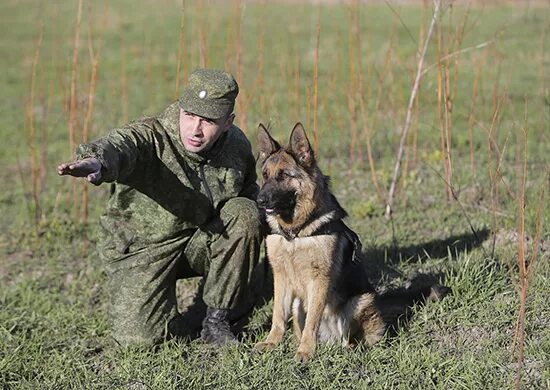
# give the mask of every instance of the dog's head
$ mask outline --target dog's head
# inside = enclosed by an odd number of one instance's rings
[[[314,207],[314,199],[319,173],[311,146],[301,123],[297,123],[291,133],[288,147],[281,147],[279,143],[273,139],[266,128],[260,123],[258,131],[258,142],[262,167],[263,184],[259,193],[257,200],[258,205],[265,210],[267,216],[275,218],[280,224],[290,226],[301,223],[310,214]]]

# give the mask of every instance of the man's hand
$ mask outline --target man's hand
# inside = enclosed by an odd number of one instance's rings
[[[76,177],[85,177],[87,181],[93,184],[99,184],[102,176],[101,172],[102,164],[98,159],[89,157],[82,160],[79,160],[68,163],[60,164],[57,169],[59,175],[68,175]]]

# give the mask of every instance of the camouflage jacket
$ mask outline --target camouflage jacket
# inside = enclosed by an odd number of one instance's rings
[[[108,135],[91,143],[78,145],[77,158],[96,157],[102,164],[102,182],[114,182],[108,208],[100,220],[107,234],[118,236],[118,242],[129,243],[139,242],[144,245],[162,242],[181,235],[184,230],[200,228],[213,218],[228,199],[239,196],[255,199],[258,189],[254,158],[249,141],[239,128],[233,126],[221,136],[212,149],[203,155],[188,152],[181,142],[179,132],[179,106],[177,102],[172,104],[158,116],[140,119],[121,128],[112,130]]]

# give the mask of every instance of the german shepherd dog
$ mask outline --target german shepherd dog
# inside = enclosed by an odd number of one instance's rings
[[[258,206],[265,210],[266,220],[271,231],[266,237],[267,255],[273,271],[274,289],[274,298],[271,330],[266,340],[255,345],[256,350],[272,349],[283,339],[288,320],[292,316],[293,330],[299,344],[296,359],[300,361],[306,361],[312,358],[318,341],[324,342],[333,341],[349,347],[363,341],[371,345],[382,339],[387,327],[380,298],[368,282],[365,268],[361,261],[361,244],[359,238],[343,221],[347,214],[330,191],[328,178],[320,170],[302,124],[298,123],[293,129],[288,146],[283,147],[271,137],[267,129],[260,123],[258,137],[258,142],[264,182],[257,199]],[[430,291],[424,294],[426,298],[434,291]]]

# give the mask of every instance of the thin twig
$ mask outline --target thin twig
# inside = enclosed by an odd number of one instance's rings
[[[525,230],[525,214],[526,202],[525,198],[528,154],[528,138],[529,130],[527,126],[527,100],[525,103],[525,121],[523,129],[523,161],[518,161],[517,165],[518,185],[517,193],[518,217],[518,241],[517,246],[520,292],[520,304],[516,326],[516,331],[514,339],[514,348],[518,352],[515,388],[520,390],[525,356],[525,327],[527,308],[528,289],[531,281],[539,253],[542,231],[543,217],[542,217],[545,198],[545,191],[547,179],[550,178],[550,165],[548,165],[541,186],[541,191],[538,206],[536,210],[535,235],[532,241],[531,254],[528,262],[526,258],[526,250],[525,245],[527,238]]]
[[[321,11],[319,7],[318,20],[316,30],[316,41],[315,54],[314,69],[313,102],[313,129],[314,147],[314,151],[317,152],[318,150],[318,143],[317,120],[318,96],[318,83],[319,61],[319,46],[320,42],[321,20]]]
[[[495,153],[495,147],[491,141],[494,129],[498,131],[500,120],[501,110],[504,98],[496,98],[497,87],[495,86],[493,93],[494,105],[494,110],[492,116],[491,125],[488,131],[488,139],[487,143],[488,147],[489,164],[490,165],[493,160],[493,156]],[[495,180],[495,172],[491,170],[491,167],[489,166],[489,177],[491,188],[491,200],[493,209],[496,210],[499,203],[498,200],[498,190],[499,188]],[[492,225],[493,237],[491,254],[493,258],[496,248],[496,237],[495,233],[497,229],[497,221],[496,214],[494,214],[492,220]],[[498,77],[496,82],[498,83]]]
[[[18,148],[15,149],[15,150],[17,166],[17,170],[21,181],[21,186],[23,194],[23,199],[27,207],[30,216],[33,213],[32,206],[28,200],[27,195],[25,176],[21,162],[21,160]]]
[[[523,132],[524,137],[523,142],[523,161],[518,161],[517,168],[518,194],[517,198],[518,214],[518,229],[517,227],[518,237],[517,247],[520,290],[520,304],[517,323],[515,338],[518,350],[518,359],[515,388],[520,390],[521,386],[522,369],[524,362],[524,351],[526,304],[529,281],[525,256],[525,191],[526,185],[528,128],[524,125]]]
[[[100,59],[103,42],[101,38],[99,41],[97,50],[94,54],[93,45],[93,34],[91,18],[90,16],[90,21],[88,25],[89,30],[88,37],[88,44],[92,66],[90,77],[90,81],[88,93],[88,102],[82,133],[82,142],[86,144],[89,140],[89,137],[92,121],[96,91],[97,76],[100,63]],[[88,217],[89,200],[88,193],[88,185],[83,185],[82,202],[82,217],[83,221],[87,221]],[[101,30],[105,31],[106,27],[107,13],[107,7],[105,7],[102,20],[102,26]],[[91,15],[91,8],[89,12]]]
[[[443,38],[441,29],[439,29],[437,37],[438,67],[438,108],[439,114],[441,151],[443,156],[443,162],[447,183],[452,183],[451,145],[452,113],[452,100],[450,96],[449,63],[441,60],[441,53],[443,49]],[[446,188],[447,199],[449,202],[452,198],[451,190],[448,185]]]
[[[357,142],[357,118],[356,99],[357,97],[355,91],[358,85],[358,82],[356,78],[357,73],[355,68],[359,57],[355,43],[357,27],[356,23],[358,11],[356,8],[357,6],[357,1],[354,1],[349,10],[348,15],[349,21],[348,38],[349,78],[349,86],[347,95],[347,99],[349,116],[349,125],[351,132],[351,141],[349,144],[349,156],[348,161],[351,167],[355,162],[355,150]]]
[[[539,202],[538,206],[536,210],[535,225],[535,233],[532,253],[530,257],[529,263],[529,267],[527,277],[530,279],[532,276],[539,253],[540,249],[542,233],[543,232],[544,216],[543,209],[545,204],[546,188],[545,182],[546,183],[550,182],[550,162],[546,167],[544,176],[542,180],[541,189],[539,197]]]
[[[403,128],[392,180],[389,191],[385,215],[388,220],[392,213],[392,206],[394,198],[397,181],[399,177],[401,162],[403,157],[404,145],[411,123],[413,107],[420,84],[420,81],[422,77],[422,69],[429,42],[431,38],[440,10],[441,0],[437,0],[435,3],[435,7],[428,33],[424,43],[424,46],[418,63],[417,72],[415,80],[409,101],[404,128]]]
[[[176,75],[175,90],[174,99],[177,99],[179,95],[180,83],[180,73],[182,60],[182,56],[184,51],[185,33],[185,0],[181,0],[181,5],[180,30],[179,38],[178,53]]]
[[[462,54],[470,51],[484,48],[494,43],[496,39],[496,38],[490,40],[471,47],[465,48],[461,50],[450,53],[446,55],[441,58],[441,61],[444,61],[460,55]],[[422,72],[422,76],[423,76],[439,64],[435,63],[431,65],[426,67]]]
[[[237,24],[237,79],[242,86],[240,89],[240,96],[238,100],[238,103],[241,127],[243,131],[247,132],[248,95],[245,87],[244,86],[244,46],[244,36],[243,32],[245,12],[245,5],[242,0],[239,0],[237,4],[238,8],[237,18],[236,20]]]
[[[208,48],[207,44],[208,40],[206,36],[206,32],[204,30],[204,26],[203,19],[198,25],[199,51],[200,61],[200,65],[203,69],[208,67]],[[203,2],[199,2],[200,6],[199,10],[196,11],[200,14],[205,14],[204,6]],[[239,55],[239,53],[236,54]]]
[[[407,33],[413,42],[418,46],[418,44],[415,39],[414,37],[402,19],[399,13],[396,11],[388,0],[384,0],[389,9],[396,15],[404,29],[405,29]]]
[[[73,52],[71,77],[70,92],[69,124],[69,143],[71,156],[74,153],[76,145],[77,117],[77,90],[78,60],[80,40],[80,27],[82,11],[82,0],[79,0],[76,18],[75,33],[74,37]],[[76,181],[72,181],[72,191],[71,191],[73,202],[73,211],[76,215],[78,205],[77,201],[76,186]]]
[[[29,139],[28,143],[30,148],[31,156],[32,191],[32,194],[34,202],[34,215],[35,223],[38,223],[41,214],[40,195],[40,170],[37,158],[37,146],[34,107],[36,80],[36,72],[40,56],[44,32],[44,24],[42,23],[38,37],[32,64],[31,79],[30,94],[27,109],[29,132]]]
[[[461,211],[469,226],[476,240],[479,244],[484,253],[485,257],[488,258],[489,256],[482,244],[482,240],[473,226],[472,222],[467,213],[465,208],[460,201],[456,192],[454,188],[451,183],[447,182],[447,180],[434,168],[427,164],[428,168],[429,168],[435,172],[445,183],[451,191],[452,198],[457,202],[460,207]]]
[[[382,204],[384,198],[378,182],[372,149],[371,128],[370,118],[368,114],[368,110],[365,103],[365,94],[363,91],[363,86],[364,82],[361,58],[361,52],[358,53],[359,71],[358,79],[359,87],[359,99],[360,111],[363,122],[363,132],[365,136],[367,155],[372,181],[379,199]],[[370,99],[371,92],[370,83],[367,89],[367,100]],[[367,69],[367,79],[371,79],[369,77],[372,66]],[[358,41],[358,50],[360,51],[361,46]]]
[[[473,176],[475,176],[476,170],[476,166],[474,156],[473,126],[476,121],[476,115],[481,110],[476,110],[477,104],[478,89],[480,77],[487,57],[487,51],[485,54],[478,62],[477,69],[474,80],[473,84],[471,102],[470,107],[470,111],[468,117],[468,132],[469,138],[470,160],[470,164]]]
[[[263,117],[267,113],[266,104],[266,95],[263,91],[264,83],[265,43],[265,24],[260,22],[260,32],[258,38],[258,42],[257,51],[258,49],[257,60],[258,65],[257,68],[257,73],[256,78],[254,84],[256,91],[259,92],[260,111]],[[261,14],[260,19],[262,20],[266,18],[265,13],[265,0],[261,5]],[[287,73],[287,79],[291,79],[291,75]],[[290,100],[290,87],[289,89],[289,102]],[[291,71],[290,67],[289,65],[288,72]]]

